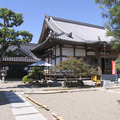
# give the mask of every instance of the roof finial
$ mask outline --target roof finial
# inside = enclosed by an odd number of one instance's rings
[[[72,33],[71,31],[68,35],[71,39],[72,37]]]
[[[100,36],[98,36],[98,40],[101,41]]]

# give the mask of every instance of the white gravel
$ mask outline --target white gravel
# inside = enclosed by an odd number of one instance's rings
[[[46,94],[26,94],[30,97],[38,102],[43,104],[49,107],[50,110],[48,111],[42,108],[39,108],[39,106],[35,104],[26,98],[26,100],[30,102],[41,114],[49,120],[51,120],[54,118],[52,114],[52,112],[53,112],[59,115],[65,119],[63,120],[120,120],[120,94],[113,93],[100,91],[83,91],[79,92],[72,92],[66,93]],[[23,88],[17,86],[22,84],[21,83],[13,82],[14,83],[2,84],[1,82],[0,87],[0,120],[15,120],[15,117],[14,117],[9,104],[8,103],[4,93],[4,91],[17,90],[25,90],[27,89]],[[120,92],[120,88],[116,88],[118,89],[113,89],[111,90]],[[35,91],[37,89],[38,91],[44,89],[42,88],[34,88]],[[29,89],[34,90],[30,88],[29,88]],[[26,96],[24,95],[23,95],[24,97]]]
[[[118,94],[105,92],[99,91],[85,91],[81,92],[76,92],[66,93],[48,94],[35,94],[27,95],[38,102],[48,106],[50,110],[51,111],[46,111],[46,110],[42,108],[38,108],[38,106],[31,102],[32,105],[37,108],[39,112],[49,120],[51,120],[54,118],[52,114],[52,112],[53,112],[59,115],[64,118],[64,120],[103,120],[120,120],[120,95]]]

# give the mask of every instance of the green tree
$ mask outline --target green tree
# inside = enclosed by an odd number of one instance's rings
[[[99,7],[103,10],[102,15],[102,17],[107,19],[105,23],[106,24],[104,24],[107,29],[107,34],[105,35],[109,36],[113,36],[113,40],[112,38],[111,43],[113,49],[117,49],[120,48],[120,0],[95,0],[95,4],[96,3],[100,5]]]
[[[59,64],[53,67],[54,68],[57,70],[64,71],[65,72],[64,76],[65,74],[65,78],[69,73],[74,73],[74,75],[77,79],[78,76],[80,78],[79,81],[81,81],[81,78],[83,76],[92,76],[98,74],[96,70],[96,68],[92,68],[94,67],[88,64],[86,63],[88,62],[83,62],[83,58],[78,59],[78,60],[74,57],[69,57],[67,58],[68,60],[63,61],[59,61]]]
[[[109,36],[113,36],[113,40],[112,38],[111,43],[112,49],[120,50],[120,0],[95,0],[95,4],[96,3],[100,4],[100,8],[103,9],[102,16],[105,18],[107,18],[107,20],[104,25],[105,25],[105,26],[107,29],[108,30],[106,35]],[[117,59],[117,69],[120,70],[120,54]]]
[[[32,67],[32,70],[30,74],[29,73],[29,78],[32,78],[34,80],[39,80],[44,78],[43,73],[43,67]]]
[[[5,6],[5,8],[0,8],[0,46],[1,44],[0,49],[0,69],[1,71],[3,57],[9,53],[11,51],[6,52],[6,51],[10,45],[19,45],[21,43],[27,43],[31,41],[33,36],[32,34],[26,31],[16,31],[15,28],[19,26],[24,22],[23,19],[23,15],[20,13],[16,13],[13,11],[9,9],[8,10]]]

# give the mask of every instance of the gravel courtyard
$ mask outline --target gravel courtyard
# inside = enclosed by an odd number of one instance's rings
[[[111,93],[99,91],[85,91],[81,92],[74,92],[66,93],[48,94],[33,94],[29,95],[28,93],[28,96],[37,101],[49,107],[50,111],[47,111],[43,108],[39,108],[38,106],[31,102],[31,104],[43,114],[48,120],[52,120],[54,117],[52,116],[52,112],[53,112],[59,115],[64,118],[64,120],[103,120],[120,120],[120,94]]]
[[[88,91],[85,90],[77,92],[58,93],[50,94],[21,94],[25,99],[31,103],[33,107],[35,107],[43,116],[49,120],[53,120],[55,117],[53,117],[52,112],[56,113],[57,114],[65,120],[110,120],[120,120],[120,94],[116,93],[119,92],[120,92],[120,86],[119,86],[115,89],[109,89],[105,91],[100,91],[103,89],[102,88],[94,90],[92,89]],[[36,90],[41,91],[47,88],[30,88],[20,87],[21,83],[17,82],[16,83],[14,82],[15,83],[0,84],[0,120],[15,120],[15,116],[13,114],[9,104],[6,98],[4,93],[5,91],[16,90],[20,91],[22,90],[25,92],[29,90]],[[45,110],[44,108],[40,108],[39,106],[32,102],[27,98],[24,96],[26,95],[30,97],[36,101],[45,105],[48,106],[49,110],[50,111]],[[111,91],[116,91],[114,92],[109,92]],[[87,88],[85,89],[89,89],[91,88]]]

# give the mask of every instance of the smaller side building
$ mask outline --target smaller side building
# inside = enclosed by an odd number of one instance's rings
[[[12,53],[12,55],[10,57],[6,56],[3,58],[2,64],[2,68],[3,66],[6,71],[7,69],[7,73],[6,80],[22,79],[23,77],[24,76],[28,74],[29,67],[28,66],[28,65],[36,62],[40,60],[39,55],[35,52],[31,52],[31,49],[37,45],[38,44],[28,43],[23,43],[18,46],[12,46],[14,45],[8,47],[7,52],[9,49]]]

